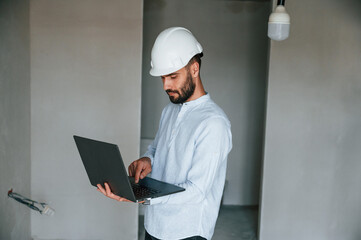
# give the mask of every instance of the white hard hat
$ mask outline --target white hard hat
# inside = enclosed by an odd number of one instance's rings
[[[189,30],[181,27],[173,27],[165,30],[160,33],[157,38],[153,46],[151,54],[151,67],[150,74],[153,76],[160,76],[167,75],[180,69],[186,66],[191,58],[196,55],[202,53],[203,49],[201,45]]]

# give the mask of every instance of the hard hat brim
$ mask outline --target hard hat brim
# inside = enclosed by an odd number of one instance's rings
[[[187,64],[181,67],[177,67],[165,69],[156,69],[154,68],[150,69],[149,74],[155,77],[157,77],[167,75],[168,75],[181,69],[187,65]]]

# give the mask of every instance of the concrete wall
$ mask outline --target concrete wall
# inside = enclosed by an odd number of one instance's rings
[[[31,5],[30,21],[31,25],[31,147],[32,169],[31,188],[32,198],[47,202],[57,211],[53,217],[41,216],[35,213],[31,215],[31,228],[33,239],[137,239],[137,205],[132,203],[119,203],[103,196],[91,186],[72,137],[75,134],[118,144],[127,165],[139,156],[140,122],[142,25],[142,1],[92,0],[59,1],[45,0],[32,0]]]
[[[233,143],[233,149],[229,155],[227,177],[229,183],[225,191],[224,204],[243,205],[258,205],[260,174],[260,166],[262,155],[262,144],[264,113],[264,108],[268,41],[266,35],[270,3],[266,2],[222,1],[188,0],[184,1],[172,0],[146,0],[144,7],[144,27],[142,108],[142,139],[151,139],[155,136],[158,126],[160,115],[163,107],[170,101],[163,90],[160,78],[154,78],[149,75],[150,63],[150,52],[156,36],[167,27],[176,26],[183,26],[191,30],[204,48],[204,54],[201,71],[201,77],[206,89],[210,94],[214,101],[223,108],[232,123]]]
[[[357,0],[342,1],[330,0],[311,1],[313,0],[299,1],[285,1],[292,21],[290,38],[283,42],[272,42],[270,52],[270,61],[264,163],[263,170],[260,240],[284,239],[303,240],[354,240],[361,239],[361,190],[360,186],[361,178],[361,120],[361,2]]]
[[[30,239],[30,209],[7,197],[7,192],[12,187],[16,192],[28,197],[30,196],[30,89],[30,57],[29,34],[29,1],[8,0],[4,0],[0,2],[0,239],[14,240],[21,239]]]

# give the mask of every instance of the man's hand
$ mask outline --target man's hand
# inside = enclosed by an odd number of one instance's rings
[[[125,198],[123,198],[112,193],[108,184],[106,183],[104,183],[105,187],[105,189],[99,184],[97,184],[97,191],[101,192],[102,193],[106,196],[112,199],[122,202],[133,202]],[[137,203],[141,203],[140,204],[145,202],[146,201],[142,201]]]
[[[146,157],[143,157],[131,163],[128,168],[129,176],[131,176],[135,178],[135,183],[139,183],[139,179],[143,179],[144,178],[152,171],[151,162],[150,158]]]
[[[116,195],[115,194],[111,192],[109,185],[106,183],[104,183],[105,189],[100,185],[102,184],[97,184],[97,191],[101,192],[102,193],[106,196],[117,201],[124,202],[132,202],[129,200]]]

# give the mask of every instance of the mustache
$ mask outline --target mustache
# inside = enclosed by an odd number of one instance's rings
[[[173,90],[167,89],[166,92],[169,93],[176,93],[180,94],[177,90]]]

